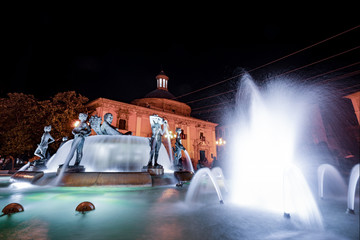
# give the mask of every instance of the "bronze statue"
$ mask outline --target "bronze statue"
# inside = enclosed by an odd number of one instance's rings
[[[48,144],[52,143],[56,140],[50,135],[51,127],[51,125],[44,127],[44,134],[42,135],[40,144],[38,144],[38,146],[35,151],[34,154],[35,155],[39,157],[40,157],[40,159],[36,161],[35,165],[45,165],[46,161],[48,158],[47,154]]]
[[[177,136],[176,135],[175,147],[173,147],[174,155],[174,166],[177,167],[181,168],[182,166],[181,160],[182,156],[182,151],[185,151],[185,147],[182,144],[181,139],[181,135],[182,129],[180,128],[176,128]]]
[[[84,113],[80,113],[79,115],[79,119],[80,121],[79,125],[72,130],[72,134],[74,135],[74,139],[72,143],[72,148],[76,148],[76,158],[74,166],[79,166],[80,163],[83,155],[83,147],[85,139],[85,137],[89,136],[91,132],[91,128],[90,127],[86,122],[88,115]],[[74,154],[73,150],[70,154],[73,154],[68,158],[71,160]],[[70,160],[67,164],[68,166],[69,164]]]
[[[101,117],[97,116],[98,115],[92,116],[91,116],[89,121],[91,125],[91,126],[98,135],[132,135],[132,133],[133,132],[129,131],[124,134],[118,131],[119,130],[111,125],[111,124],[113,120],[113,115],[110,113],[106,113],[104,116],[104,121],[102,125],[101,122]]]
[[[152,131],[152,135],[150,139],[150,148],[151,146],[150,154],[150,158],[147,166],[150,167],[154,166],[156,168],[162,168],[162,166],[161,165],[157,163],[158,159],[159,152],[161,145],[161,139],[163,134],[164,134],[167,127],[167,121],[155,114],[149,117]],[[152,165],[152,160],[154,157],[154,165]]]

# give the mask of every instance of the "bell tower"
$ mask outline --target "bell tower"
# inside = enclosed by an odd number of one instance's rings
[[[164,71],[162,69],[161,72],[156,76],[157,82],[157,89],[165,90],[168,91],[168,83],[169,77],[165,75]]]

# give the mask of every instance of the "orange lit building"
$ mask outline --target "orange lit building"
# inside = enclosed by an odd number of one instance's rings
[[[182,144],[186,149],[195,167],[199,160],[208,160],[207,166],[210,166],[212,159],[216,154],[215,131],[216,123],[209,122],[194,118],[190,116],[191,108],[186,104],[175,100],[171,100],[175,97],[168,90],[169,77],[162,71],[156,76],[157,89],[149,93],[143,98],[133,100],[130,104],[109,99],[101,98],[96,99],[87,105],[96,107],[96,114],[104,119],[104,114],[110,113],[114,116],[112,125],[117,127],[120,131],[124,133],[128,131],[132,132],[134,136],[151,137],[152,133],[150,123],[149,116],[155,114],[159,115],[168,121],[169,129],[173,135],[172,146],[174,146],[174,136],[176,128],[182,128]],[[167,143],[163,145],[167,148]]]

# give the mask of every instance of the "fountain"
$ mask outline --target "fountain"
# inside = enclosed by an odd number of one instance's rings
[[[206,180],[210,179],[211,182],[213,187],[214,187],[220,203],[223,204],[223,199],[221,191],[218,183],[214,175],[209,168],[200,168],[194,176],[188,190],[185,200],[185,202],[189,204],[193,201],[195,201],[197,197],[200,193],[200,189],[205,182],[205,186],[206,185],[208,181]]]
[[[17,210],[10,206],[8,213],[26,210],[7,217],[0,217],[0,239],[89,239],[288,239],[359,239],[359,219],[357,215],[344,214],[343,200],[328,198],[317,202],[312,196],[307,180],[298,166],[296,150],[300,135],[303,131],[303,120],[307,113],[307,100],[313,92],[306,89],[300,92],[287,85],[268,85],[266,90],[262,91],[245,75],[246,84],[240,88],[239,94],[246,95],[247,102],[239,102],[232,118],[237,124],[232,139],[227,139],[232,148],[232,156],[226,160],[227,168],[223,170],[217,167],[210,169],[201,167],[193,177],[191,160],[184,149],[189,167],[187,174],[191,182],[181,187],[175,187],[176,180],[172,171],[173,164],[164,146],[159,144],[157,163],[163,167],[165,174],[151,175],[149,171],[141,172],[150,159],[149,138],[127,135],[99,135],[85,137],[81,162],[85,172],[66,172],[63,167],[63,177],[57,174],[59,165],[64,164],[73,144],[71,139],[62,145],[55,155],[47,161],[47,168],[40,171],[25,171],[26,167],[14,175],[10,181],[8,177],[0,177],[0,207],[6,206],[12,203],[20,203],[22,207]],[[348,209],[358,210],[356,203],[358,198],[355,192],[359,165],[350,178]],[[322,173],[323,186],[326,186],[331,167],[325,166]],[[71,166],[76,160],[75,155],[68,161]],[[100,126],[98,132],[103,131]]]
[[[33,184],[42,185],[69,186],[99,186],[103,185],[134,186],[153,186],[153,176],[163,175],[164,167],[166,171],[170,171],[171,163],[169,156],[165,148],[161,142],[161,137],[155,151],[149,147],[149,138],[133,136],[131,134],[121,134],[116,129],[111,126],[112,118],[112,114],[105,114],[107,120],[100,126],[101,118],[94,116],[90,119],[91,124],[99,135],[89,136],[90,132],[90,128],[86,122],[87,115],[80,113],[79,118],[81,123],[72,130],[75,138],[62,144],[55,155],[48,160],[45,169],[43,165],[41,169],[32,168],[30,172],[23,168],[12,176],[12,179],[16,181],[27,181]],[[155,154],[155,168],[149,167],[144,168],[149,158],[149,153]],[[174,176],[170,177],[167,176],[156,180],[156,184],[163,184],[160,182],[168,183],[175,180]]]
[[[231,168],[230,191],[233,202],[245,206],[253,206],[254,208],[277,212],[283,212],[284,216],[297,215],[302,215],[302,219],[312,219],[304,224],[321,228],[323,226],[320,213],[316,205],[310,190],[303,175],[296,165],[296,152],[305,124],[306,117],[309,113],[309,106],[315,94],[314,89],[302,88],[288,81],[273,81],[259,88],[247,73],[242,78],[237,97],[236,108],[231,117],[227,116],[227,119],[232,119],[230,123],[236,126],[230,139],[231,145],[231,151],[230,164]]]
[[[356,187],[359,181],[359,172],[360,164],[357,164],[352,168],[349,181],[348,193],[347,204],[347,213],[355,214],[355,210],[354,212],[355,206],[355,201],[356,191]]]
[[[333,166],[329,164],[323,164],[318,167],[318,194],[320,198],[324,198],[324,187],[325,177],[326,175],[327,189],[327,194],[332,195],[332,197],[343,197],[345,194],[345,190],[347,187],[345,182],[339,171]]]

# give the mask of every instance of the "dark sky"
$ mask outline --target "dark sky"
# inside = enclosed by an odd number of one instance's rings
[[[47,99],[58,92],[74,90],[92,100],[101,97],[126,102],[139,98],[156,88],[155,76],[163,69],[170,78],[169,91],[178,96],[233,76],[238,73],[240,68],[250,70],[276,59],[359,25],[359,18],[348,13],[339,17],[329,12],[321,16],[304,12],[296,14],[292,11],[279,9],[277,13],[247,9],[230,5],[223,8],[213,6],[208,10],[201,8],[190,8],[154,9],[120,8],[104,10],[81,11],[53,10],[44,11],[36,10],[11,11],[4,14],[3,19],[1,54],[2,61],[1,88],[1,98],[9,92],[22,92],[35,95],[38,99]],[[267,78],[308,64],[358,46],[360,42],[360,27],[350,32],[284,60],[252,72],[254,78],[262,82]],[[360,50],[355,50],[319,64],[294,72],[288,77],[307,78],[355,63],[360,61]],[[350,73],[351,76],[334,82],[340,88],[352,87],[352,91],[359,89],[359,75],[355,74],[360,68],[359,64],[324,76],[320,79],[328,79]],[[225,84],[179,100],[184,102],[228,90],[234,87],[234,81],[230,81]]]

